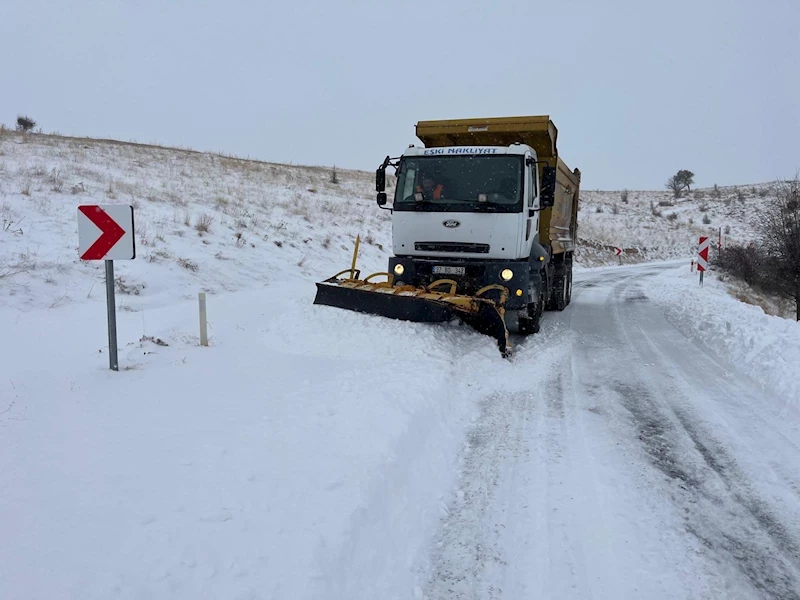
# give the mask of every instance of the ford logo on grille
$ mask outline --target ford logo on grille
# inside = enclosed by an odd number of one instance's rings
[[[450,228],[456,228],[460,226],[460,222],[457,220],[446,220],[442,222],[444,226]]]

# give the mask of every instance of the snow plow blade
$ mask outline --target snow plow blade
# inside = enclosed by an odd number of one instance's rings
[[[317,283],[317,292],[314,303],[400,320],[419,322],[446,322],[456,317],[480,333],[490,336],[496,340],[501,354],[505,357],[510,356],[511,350],[504,318],[504,306],[509,290],[499,285],[485,286],[473,296],[455,294],[456,282],[448,279],[437,280],[426,287],[416,287],[408,285],[394,286],[391,273],[375,273],[362,280],[358,269],[347,269],[322,282]],[[370,280],[379,276],[387,276],[387,281],[374,283]],[[485,296],[491,292],[495,292],[492,298]],[[348,278],[339,278],[345,274],[349,274]]]

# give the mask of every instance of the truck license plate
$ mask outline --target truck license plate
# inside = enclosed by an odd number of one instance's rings
[[[465,267],[443,266],[434,266],[432,271],[435,274],[464,275],[465,271]]]

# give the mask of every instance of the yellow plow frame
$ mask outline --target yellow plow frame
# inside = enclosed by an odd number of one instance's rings
[[[424,287],[405,285],[395,286],[393,274],[386,272],[376,272],[362,279],[360,270],[355,267],[360,240],[360,235],[356,241],[351,267],[336,274],[322,282],[317,283],[317,294],[313,304],[326,305],[395,319],[419,322],[445,322],[457,317],[477,331],[492,337],[497,341],[499,350],[504,357],[510,356],[511,352],[504,315],[509,292],[507,288],[496,284],[483,287],[472,296],[456,294],[457,282],[451,279],[439,279]],[[497,292],[495,299],[486,296],[488,292]],[[386,281],[372,281],[379,277],[386,277]]]

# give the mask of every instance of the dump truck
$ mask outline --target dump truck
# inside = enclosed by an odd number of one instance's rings
[[[417,122],[416,133],[423,146],[410,145],[398,158],[386,157],[376,172],[377,205],[391,211],[392,251],[387,271],[361,278],[354,261],[351,267],[318,284],[315,303],[411,321],[445,321],[457,317],[480,332],[494,337],[503,356],[510,356],[509,331],[522,335],[538,333],[545,310],[563,310],[570,304],[581,173],[569,168],[557,151],[557,129],[548,115],[538,116],[425,121]],[[395,172],[396,181],[392,205],[387,207],[386,170],[391,167]]]

